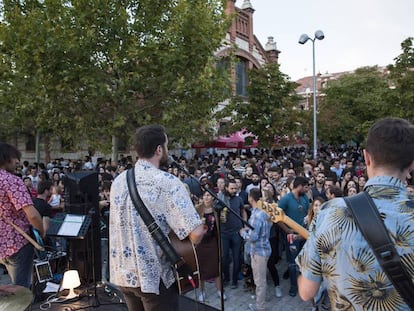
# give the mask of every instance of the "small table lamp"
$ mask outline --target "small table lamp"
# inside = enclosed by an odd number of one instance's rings
[[[74,289],[75,288],[81,285],[79,275],[77,270],[69,270],[64,273],[62,284],[61,287],[63,289],[69,289],[69,294],[64,298],[69,299],[75,298],[79,295],[75,294]]]

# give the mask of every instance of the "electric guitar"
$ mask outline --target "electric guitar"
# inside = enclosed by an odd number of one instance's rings
[[[258,207],[264,211],[268,214],[272,222],[276,223],[281,222],[282,222],[287,225],[300,235],[302,237],[305,239],[308,239],[309,233],[305,228],[297,223],[286,215],[282,209],[278,207],[276,203],[269,203],[259,200],[258,203]]]
[[[199,286],[199,275],[200,277],[199,269],[199,265],[196,250],[194,245],[188,238],[181,240],[171,231],[169,235],[170,242],[172,246],[178,254],[182,257],[184,261],[188,266],[191,271],[191,279],[188,278],[188,275],[185,275],[178,270],[174,269],[177,281],[180,296],[190,291]]]

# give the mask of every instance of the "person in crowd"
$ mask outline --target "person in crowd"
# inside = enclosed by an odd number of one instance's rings
[[[110,281],[119,287],[125,298],[129,311],[146,310],[178,310],[178,293],[176,288],[174,274],[171,268],[171,264],[163,253],[157,242],[151,235],[132,202],[128,191],[126,171],[113,180],[110,195],[110,232],[109,236],[110,252]],[[140,127],[136,132],[135,139],[135,149],[139,158],[134,167],[135,175],[135,185],[142,201],[157,221],[163,233],[167,236],[172,230],[181,240],[187,237],[196,245],[200,242],[205,232],[200,218],[183,183],[177,178],[158,168],[168,166],[168,138],[164,128],[160,125],[148,125]]]
[[[332,160],[332,164],[331,165],[330,170],[336,174],[337,178],[337,180],[340,180],[341,178],[343,169],[341,168],[340,167],[340,162],[338,158],[336,158]]]
[[[244,206],[243,200],[238,196],[237,197],[238,186],[234,179],[228,179],[226,182],[225,193],[219,193],[218,198],[225,203],[227,207],[222,210],[221,215],[221,234],[223,253],[223,264],[224,284],[227,284],[230,280],[230,254],[231,252],[233,266],[231,278],[232,283],[230,287],[234,289],[238,287],[238,278],[240,271],[241,259],[242,239],[239,233],[240,230],[244,225],[241,219],[247,222],[247,215]],[[224,211],[228,207],[231,210]]]
[[[340,198],[327,202],[319,211],[314,228],[311,232],[308,240],[298,257],[297,262],[302,273],[298,280],[300,297],[306,301],[312,299],[318,291],[322,280],[327,287],[332,308],[345,308],[355,310],[409,310],[409,306],[403,300],[386,275],[376,259],[374,254],[349,212],[344,200]],[[368,179],[364,190],[371,196],[389,234],[397,241],[403,239],[405,243],[395,243],[396,250],[409,274],[413,278],[414,264],[410,258],[414,258],[414,239],[405,237],[414,236],[414,229],[412,225],[412,207],[414,203],[413,197],[408,193],[404,183],[408,172],[414,168],[414,126],[405,120],[397,118],[386,118],[378,121],[373,124],[368,133],[365,144],[364,157],[367,168]],[[402,234],[400,228],[405,228]]]
[[[334,185],[329,185],[326,190],[326,195],[328,200],[331,200],[335,198],[342,197],[343,197],[343,191],[338,186]]]
[[[281,234],[279,224],[273,223],[271,227],[269,238],[269,242],[271,247],[271,253],[267,263],[267,267],[269,271],[274,285],[275,295],[278,299],[282,297],[282,292],[280,284],[280,280],[278,272],[276,265],[281,258],[279,249],[280,247],[280,243]],[[272,183],[268,183],[262,191],[262,201],[272,204],[277,202],[277,198],[275,189]]]
[[[33,199],[37,197],[37,190],[33,187],[32,180],[30,177],[26,176],[27,177],[23,177],[23,181],[25,185],[27,190]]]
[[[260,189],[260,177],[257,172],[253,172],[251,182],[248,186],[247,184],[246,191],[248,195],[251,189],[256,188]]]
[[[352,196],[357,194],[358,192],[357,188],[353,185],[352,185],[348,187],[347,187],[345,191],[344,196]]]
[[[21,154],[14,146],[6,143],[0,142],[0,264],[3,264],[6,268],[13,284],[30,288],[32,278],[33,260],[33,247],[24,236],[15,229],[11,224],[16,224],[25,232],[29,235],[31,226],[38,230],[42,237],[44,233],[42,218],[33,205],[32,199],[22,179],[14,175],[15,168],[19,161]]]
[[[312,197],[315,198],[321,197],[322,198],[325,200],[327,200],[325,187],[325,174],[322,172],[320,172],[316,174],[316,176],[314,186],[311,187],[312,193]]]
[[[353,178],[352,171],[349,169],[345,168],[342,172],[340,183],[341,190],[343,191],[345,190],[345,186],[348,182],[352,180],[353,182]]]
[[[303,225],[303,221],[309,209],[309,200],[306,194],[308,183],[307,178],[299,176],[293,180],[293,188],[291,192],[281,198],[278,205],[285,213],[289,217],[299,225]],[[297,266],[295,262],[296,256],[303,246],[304,241],[300,239],[296,239],[293,241],[287,241],[288,247],[286,248],[287,260],[289,268],[290,285],[289,295],[293,297],[297,295]],[[280,224],[281,227],[289,237],[290,234],[298,236],[296,232],[291,228],[284,224]]]
[[[204,191],[201,202],[197,206],[197,210],[204,224],[207,228],[207,231],[202,240],[197,246],[197,254],[200,270],[200,291],[198,299],[199,301],[204,302],[206,297],[205,286],[205,281],[214,278],[215,281],[217,297],[221,299],[221,279],[219,276],[219,259],[218,242],[217,219],[217,214],[214,209],[214,198],[208,191]],[[224,293],[223,300],[228,299]]]
[[[361,191],[363,190],[367,181],[367,177],[364,175],[362,175],[358,177],[358,190]]]
[[[269,240],[270,235],[271,223],[268,215],[262,210],[258,208],[258,201],[260,200],[261,194],[260,190],[254,187],[249,194],[249,202],[252,207],[252,213],[249,219],[249,224],[255,229],[243,228],[240,230],[240,234],[249,244],[254,282],[256,286],[256,305],[249,304],[249,309],[254,311],[257,310],[265,310],[267,283],[266,276],[268,259],[271,253],[271,248]]]
[[[242,189],[245,190],[248,185],[252,183],[252,181],[253,171],[254,171],[252,166],[247,166],[245,170],[245,173],[243,177],[242,178]]]
[[[359,192],[358,185],[358,183],[351,179],[352,180],[347,181],[345,185],[344,186],[343,192],[344,196],[347,196],[348,192],[349,187],[350,188],[354,188],[357,194]]]

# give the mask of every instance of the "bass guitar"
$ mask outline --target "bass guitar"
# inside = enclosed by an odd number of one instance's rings
[[[264,211],[268,214],[272,222],[276,223],[281,222],[282,222],[287,225],[300,235],[302,237],[305,239],[308,239],[309,233],[306,229],[287,216],[282,209],[278,207],[276,203],[269,203],[259,200],[258,203],[258,207]]]
[[[174,268],[180,296],[190,291],[199,286],[199,279],[200,275],[199,270],[199,265],[196,250],[194,245],[188,238],[181,240],[171,231],[169,235],[170,242],[172,246],[178,254],[182,257],[183,261],[187,266],[190,270],[190,272]],[[191,276],[191,280],[188,276],[189,273]]]

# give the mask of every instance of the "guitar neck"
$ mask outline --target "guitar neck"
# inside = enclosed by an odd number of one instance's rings
[[[296,232],[302,237],[305,239],[308,239],[309,233],[306,229],[287,216],[285,215],[283,218],[283,223],[284,223],[294,230]]]

